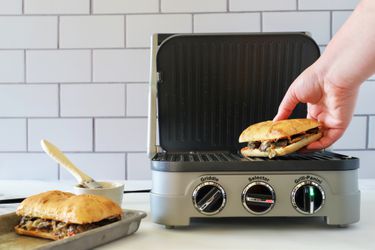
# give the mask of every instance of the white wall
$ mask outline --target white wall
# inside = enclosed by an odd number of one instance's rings
[[[152,32],[242,32],[277,31],[310,31],[322,50],[356,5],[357,0],[196,0],[4,0],[0,0],[0,179],[19,178],[66,179],[71,177],[42,153],[39,144],[41,138],[49,139],[59,146],[81,167],[97,179],[150,179],[150,170],[145,152],[146,146],[147,85],[149,70],[149,37]],[[335,145],[336,149],[348,154],[361,156],[362,162],[361,177],[375,177],[375,169],[371,166],[375,159],[375,106],[372,101],[375,90],[375,78],[367,81],[362,88],[354,119],[346,135]]]

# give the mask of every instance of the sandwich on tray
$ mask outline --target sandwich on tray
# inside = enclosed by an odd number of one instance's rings
[[[282,120],[274,122],[272,121],[266,121],[251,125],[242,132],[239,138],[239,142],[242,143],[247,142],[248,146],[241,149],[241,154],[246,157],[267,157],[272,158],[276,156],[280,156],[292,153],[317,140],[322,137],[321,124],[317,121],[310,119],[289,119],[287,120]]]
[[[112,223],[121,219],[122,211],[120,207],[112,201],[104,197],[100,196],[87,194],[81,195],[75,195],[71,193],[59,191],[49,191],[43,193],[31,196],[24,200],[18,207],[16,212],[21,218],[20,222],[15,228],[16,233],[26,235],[56,240],[72,236],[82,232]]]

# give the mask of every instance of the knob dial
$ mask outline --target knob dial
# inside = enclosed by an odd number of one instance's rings
[[[242,203],[246,210],[254,214],[264,214],[268,212],[272,209],[274,205],[276,200],[275,193],[272,187],[268,184],[264,182],[252,182],[245,187],[242,193]]]
[[[300,182],[293,190],[292,193],[292,204],[299,213],[306,214],[313,214],[320,210],[324,203],[325,199],[325,195],[324,191],[318,183],[311,181]]]
[[[207,215],[213,215],[219,213],[224,207],[226,203],[226,194],[222,186],[215,182],[204,182],[196,187],[193,192],[192,196],[194,207],[201,213]]]

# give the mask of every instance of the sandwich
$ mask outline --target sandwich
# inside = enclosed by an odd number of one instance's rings
[[[251,125],[242,132],[239,138],[240,143],[248,142],[247,146],[241,149],[241,154],[246,157],[267,157],[272,158],[276,156],[280,156],[292,153],[317,140],[322,137],[321,124],[317,121],[310,119],[290,119],[286,120],[282,120],[274,122],[272,121],[266,121]]]
[[[62,239],[120,220],[122,215],[122,210],[116,203],[104,197],[90,194],[79,195],[75,195],[71,193],[59,191],[50,191],[31,196],[24,200],[17,209],[15,213],[21,217],[20,223],[15,228],[16,233],[23,235],[33,236],[55,240]]]

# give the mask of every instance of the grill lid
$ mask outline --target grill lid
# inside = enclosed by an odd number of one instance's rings
[[[299,74],[319,57],[319,48],[311,38],[302,33],[259,33],[255,34],[171,35],[159,35],[160,46],[158,50],[156,60],[159,79],[157,86],[158,92],[158,107],[159,139],[161,147],[168,152],[195,151],[235,151],[242,147],[238,142],[239,134],[250,124],[272,119],[276,113],[279,105],[290,84]],[[299,105],[291,117],[306,117],[306,107],[303,105]]]

